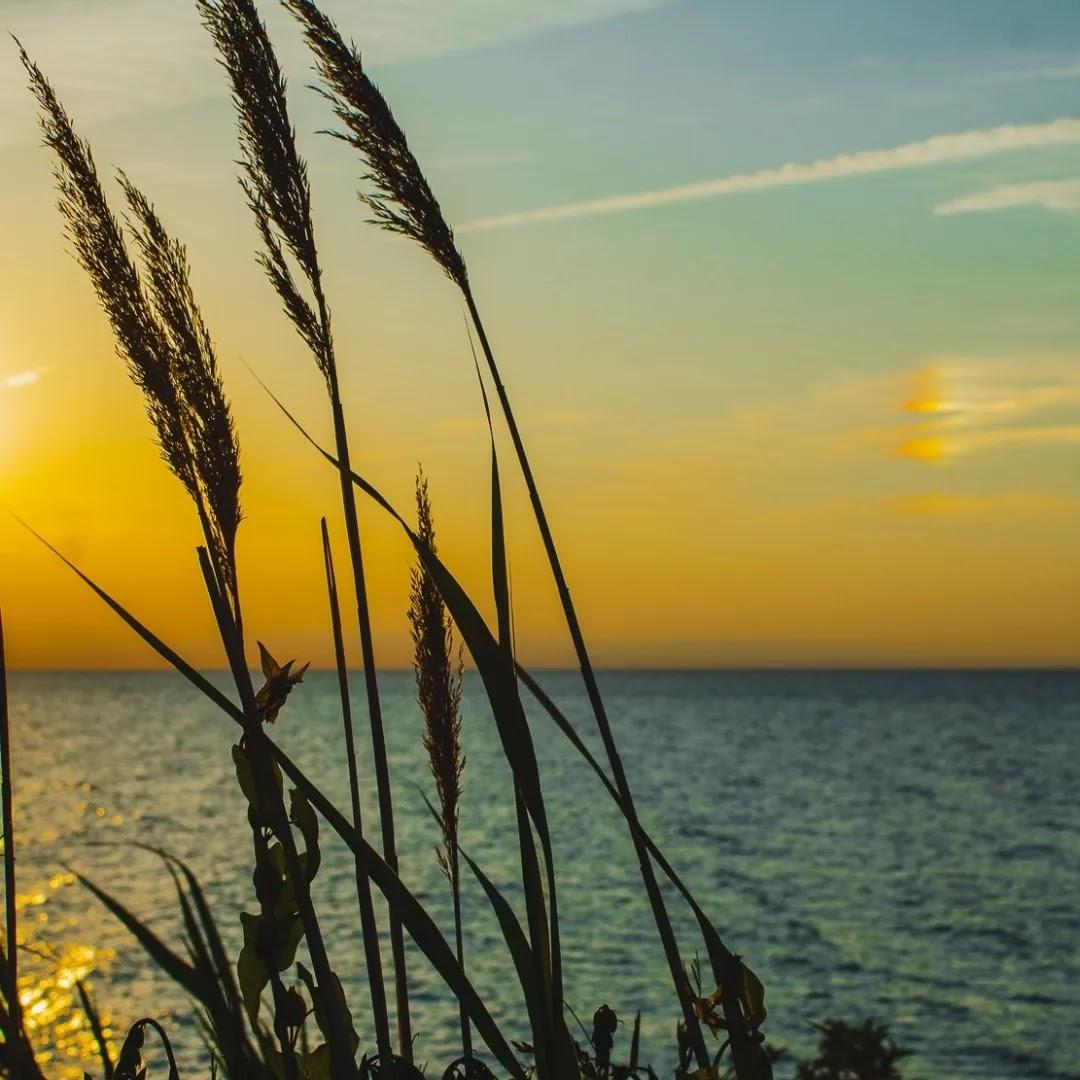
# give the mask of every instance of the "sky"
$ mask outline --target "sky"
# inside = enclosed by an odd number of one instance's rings
[[[1073,0],[820,0],[708,0],[451,0],[431,6],[390,0],[328,0],[324,7],[361,46],[455,228],[519,418],[594,657],[603,666],[1058,666],[1080,661],[1080,10]],[[331,429],[321,381],[255,264],[256,232],[235,181],[237,150],[229,94],[193,5],[179,0],[0,0],[0,28],[16,34],[50,77],[105,173],[123,167],[190,249],[194,286],[216,341],[239,429],[245,478],[240,564],[247,627],[277,655],[325,664],[332,658],[318,536],[322,514],[345,560],[335,476],[285,423],[246,369],[250,364],[324,441]],[[85,276],[65,249],[49,168],[13,44],[0,47],[0,503],[25,518],[190,659],[208,668],[223,662],[199,588],[195,515],[164,465]],[[308,162],[357,466],[405,511],[419,463],[429,476],[442,554],[488,612],[488,439],[458,294],[422,252],[371,227],[355,195],[364,169],[349,148],[317,132],[332,124],[296,30],[276,3],[262,6],[286,71],[299,142]],[[36,668],[145,668],[156,658],[47,552],[5,514],[0,520],[0,598],[11,665]],[[518,647],[527,664],[561,666],[573,658],[508,442],[501,436]],[[380,665],[408,665],[408,551],[398,530],[370,504],[361,513]]]

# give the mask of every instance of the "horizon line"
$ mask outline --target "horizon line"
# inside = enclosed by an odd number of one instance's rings
[[[927,673],[960,674],[1080,674],[1080,660],[1072,664],[1053,663],[981,664],[840,663],[824,664],[783,663],[688,665],[596,665],[593,669],[602,674],[837,674],[923,674]],[[172,675],[184,678],[182,674],[167,666],[143,667],[110,666],[88,667],[8,666],[7,674],[62,675]],[[533,673],[580,675],[578,667],[555,665],[532,665],[528,670]],[[413,668],[387,665],[376,668],[378,675],[413,675]],[[334,675],[338,672],[334,666],[312,664],[307,673]],[[201,674],[231,676],[228,667],[199,668]],[[363,675],[363,667],[348,667],[349,676]],[[476,668],[466,667],[465,675],[477,675]]]

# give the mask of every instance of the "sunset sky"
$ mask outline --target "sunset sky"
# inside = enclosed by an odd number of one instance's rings
[[[821,0],[671,0],[443,0],[326,0],[325,8],[361,46],[458,233],[597,660],[608,666],[1065,665],[1080,662],[1080,8],[1074,0]],[[256,232],[237,185],[233,111],[207,35],[186,0],[0,0],[0,29],[15,33],[49,76],[105,171],[122,166],[189,247],[197,293],[217,342],[239,429],[246,477],[240,555],[248,627],[283,658],[331,659],[317,525],[327,513],[345,560],[334,473],[289,429],[243,366],[249,362],[321,438],[330,434],[322,383],[255,264]],[[180,487],[158,460],[147,423],[84,274],[65,250],[50,172],[13,44],[0,46],[0,497],[188,656],[209,668],[222,665],[194,563],[197,523]],[[457,291],[409,242],[374,231],[354,195],[363,167],[349,148],[315,132],[332,123],[290,18],[268,0],[262,6],[291,82],[291,104],[312,184],[357,466],[406,510],[418,461],[429,475],[444,557],[487,605],[487,438]],[[52,557],[7,518],[0,520],[0,599],[13,666],[152,667],[155,658]],[[559,666],[571,656],[508,444],[503,443],[518,644],[527,663]],[[395,528],[368,505],[362,506],[380,663],[407,664],[407,550]]]

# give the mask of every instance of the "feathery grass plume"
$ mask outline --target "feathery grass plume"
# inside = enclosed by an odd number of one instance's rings
[[[297,151],[286,100],[286,81],[253,0],[196,0],[197,8],[218,49],[220,61],[230,77],[242,151],[243,189],[258,226],[264,249],[258,257],[285,306],[286,312],[315,356],[322,373],[330,381],[334,362],[311,213],[311,196],[306,163]],[[308,282],[317,310],[299,292],[285,253],[289,252]]]
[[[192,292],[185,248],[167,234],[150,203],[122,173],[119,179],[134,219],[134,234],[148,276],[146,286],[129,252],[120,223],[107,202],[89,145],[77,135],[72,122],[43,73],[20,46],[20,55],[41,108],[40,121],[45,143],[56,154],[54,166],[65,229],[107,315],[133,381],[140,387],[164,460],[195,502],[223,589],[234,611],[238,610],[235,577],[235,537],[241,517],[239,449],[230,410],[224,396],[213,346]]]
[[[373,213],[376,225],[411,238],[424,247],[458,286],[467,290],[467,270],[443,213],[386,100],[364,70],[360,52],[353,43],[346,44],[333,22],[310,0],[280,0],[299,21],[330,92],[324,92],[348,132],[329,132],[356,148],[369,164],[370,172],[363,178],[375,188],[375,193],[361,193],[361,198]]]
[[[347,431],[339,389],[330,314],[323,289],[311,215],[310,190],[305,163],[297,151],[286,98],[286,84],[266,29],[253,0],[195,0],[230,79],[239,128],[244,175],[242,183],[264,244],[259,259],[296,329],[313,354],[326,382],[332,412],[340,470],[342,501],[356,597],[384,853],[391,869],[398,870],[392,791],[379,694],[355,495],[349,476],[350,458]],[[400,917],[391,909],[390,922],[400,1056],[411,1062],[412,1038],[404,938]],[[286,253],[297,263],[307,282],[314,305],[299,292]]]
[[[458,810],[465,759],[460,742],[461,725],[460,712],[463,664],[460,651],[455,661],[453,626],[436,582],[421,562],[411,572],[409,619],[414,650],[413,664],[417,687],[417,699],[425,720],[424,745],[439,799],[445,846],[444,855],[448,856],[457,846]],[[435,555],[438,551],[432,515],[428,481],[421,470],[416,478],[417,534]]]
[[[451,889],[458,963],[464,968],[464,945],[462,923],[460,865],[458,849],[459,805],[466,759],[461,746],[461,705],[463,670],[463,660],[460,646],[455,660],[453,626],[436,581],[421,561],[411,571],[410,605],[408,613],[414,650],[413,664],[417,690],[417,699],[425,721],[423,741],[439,801],[444,844],[437,857]],[[416,480],[417,534],[433,553],[438,553],[427,478],[420,470]],[[470,1027],[463,1007],[460,1016],[463,1054],[468,1057],[472,1052]]]
[[[243,707],[246,745],[259,805],[266,821],[251,822],[257,867],[268,866],[269,833],[281,846],[292,893],[318,979],[322,1007],[329,1020],[332,1057],[341,1071],[353,1055],[345,1012],[334,991],[332,973],[283,798],[266,749],[260,714],[246,661],[234,553],[236,532],[240,519],[239,451],[210,339],[193,298],[184,248],[167,235],[149,201],[121,174],[137,244],[145,260],[148,282],[145,287],[128,252],[120,224],[107,204],[88,145],[77,137],[72,123],[40,69],[21,51],[32,89],[42,108],[41,122],[46,144],[55,151],[61,210],[76,251],[108,315],[134,381],[141,387],[167,463],[185,485],[197,508],[207,547],[199,549],[201,569]],[[266,889],[258,890],[268,955],[277,956],[274,899]],[[295,1056],[283,1024],[276,1023],[287,1079],[299,1076]],[[271,962],[268,975],[277,1007],[286,997],[279,973]]]
[[[699,1067],[708,1067],[708,1053],[683,977],[683,966],[673,928],[649,856],[639,839],[631,790],[613,736],[576,611],[520,432],[474,297],[463,260],[454,243],[452,232],[388,104],[363,68],[359,50],[345,42],[334,23],[310,0],[279,0],[299,20],[327,89],[323,90],[346,132],[331,132],[360,151],[370,169],[364,178],[374,186],[376,194],[360,196],[375,213],[375,224],[410,237],[424,247],[460,289],[479,338],[518,459],[583,678],[616,785],[631,812],[628,822],[643,882],[664,949],[669,971]],[[746,1027],[732,1005],[732,1047],[741,1080],[754,1080],[753,1047]],[[716,970],[716,978],[734,990],[741,982],[741,973],[732,954],[730,960]]]
[[[170,350],[150,310],[134,262],[130,259],[119,222],[106,202],[89,145],[76,134],[70,118],[39,67],[19,44],[21,61],[29,74],[30,86],[41,107],[40,122],[45,144],[55,152],[54,172],[59,190],[59,207],[77,258],[89,275],[115,333],[120,354],[126,360],[133,381],[143,390],[149,415],[158,438],[165,462],[195,498],[197,485],[189,449],[183,435],[180,403],[170,372]]]
[[[229,405],[225,397],[214,347],[191,287],[189,262],[184,245],[166,232],[153,206],[122,172],[119,179],[132,214],[133,232],[146,276],[146,288],[159,329],[170,347],[172,377],[177,388],[182,421],[209,526],[208,540],[225,593],[232,605],[234,617],[240,616],[236,578],[235,541],[241,519],[240,492],[242,482],[238,440]]]

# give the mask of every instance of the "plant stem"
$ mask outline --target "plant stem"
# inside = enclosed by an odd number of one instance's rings
[[[28,1050],[22,1041],[24,1036],[17,980],[17,926],[12,783],[5,647],[2,616],[0,616],[0,778],[2,782],[2,798],[6,922],[5,989],[8,1004],[9,1022],[8,1040],[13,1052],[15,1072],[18,1076]]]
[[[198,555],[208,594],[235,683],[239,686],[239,675],[233,645],[232,623],[226,614],[226,602],[219,588],[218,577],[206,549],[200,547]],[[299,1066],[285,1024],[285,988],[280,974],[272,963],[267,963],[267,968],[274,1007],[274,1032],[280,1045],[286,1080],[299,1080]],[[266,839],[259,824],[255,821],[251,825],[256,870],[268,864],[268,853]],[[274,926],[273,910],[259,889],[257,895],[264,924],[272,931]],[[255,772],[255,763],[251,762],[253,775],[260,778],[256,781],[260,794],[264,786],[263,775]],[[249,728],[246,710],[242,724],[246,738]],[[271,941],[272,951],[276,951],[277,942]]]
[[[321,523],[324,558],[346,745],[353,825],[358,835],[363,836],[362,815],[346,661],[339,600],[327,523],[324,517]],[[392,1056],[384,979],[370,880],[358,856],[354,855],[356,884],[378,1052],[381,1060],[387,1060]]]
[[[331,394],[337,455],[341,466],[339,470],[343,509],[355,591],[377,787],[384,858],[396,875],[399,870],[388,759],[375,664],[373,642],[354,489],[351,480],[351,469],[347,432],[335,374],[332,380]],[[403,930],[398,916],[390,910],[390,933],[395,981],[399,1053],[407,1062],[412,1060],[412,1043]]]
[[[281,844],[289,877],[294,885],[294,893],[327,1021],[327,1040],[330,1048],[332,1077],[351,1080],[354,1069],[354,1054],[343,1020],[325,944],[311,898],[309,883],[302,868],[281,792],[275,780],[263,725],[245,656],[243,642],[220,594],[216,592],[211,561],[206,549],[200,549],[200,558],[241,703],[244,719],[245,741],[260,798],[271,815],[270,829]]]
[[[450,882],[452,895],[456,953],[458,962],[464,972],[465,967],[461,899],[460,860],[456,845],[448,854],[448,862],[450,870]],[[463,1003],[459,1002],[459,1012],[461,1031],[463,1056],[472,1057],[472,1048],[471,1027],[466,1009]]]
[[[330,396],[342,498],[342,505],[356,600],[364,676],[369,715],[384,858],[396,875],[399,870],[391,783],[375,661],[372,631],[355,494],[351,479],[351,462],[347,430],[341,398],[328,308],[319,273],[312,279],[327,363],[326,376]],[[411,1063],[413,1059],[412,1037],[404,937],[401,921],[392,908],[388,917],[395,984],[396,1014],[400,1057]]]

